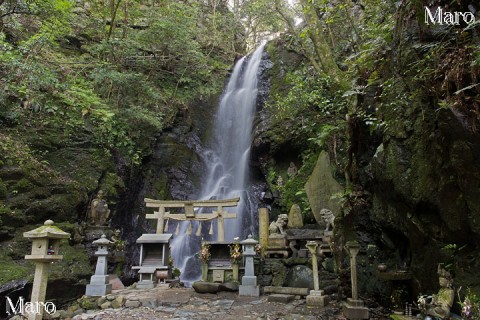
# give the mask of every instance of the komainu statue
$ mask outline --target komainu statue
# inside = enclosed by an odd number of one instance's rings
[[[321,209],[320,214],[326,225],[325,231],[333,230],[335,217],[332,211],[328,209]]]
[[[277,219],[277,221],[272,221],[270,225],[269,226],[269,231],[270,235],[278,234],[283,235],[287,234],[286,233],[284,229],[287,225],[288,219],[288,215],[286,214],[280,214]]]

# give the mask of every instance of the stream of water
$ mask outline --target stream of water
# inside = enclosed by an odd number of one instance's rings
[[[252,134],[253,120],[255,115],[257,92],[257,74],[261,60],[264,44],[262,44],[251,56],[240,58],[235,65],[233,71],[219,103],[218,110],[214,121],[213,136],[208,150],[202,155],[207,166],[207,172],[202,181],[200,199],[226,199],[240,197],[239,206],[232,208],[225,208],[226,211],[238,214],[236,219],[225,219],[225,241],[231,241],[237,237],[243,240],[249,234],[256,234],[254,227],[255,207],[247,191],[248,185],[250,148],[252,141]],[[199,261],[194,255],[200,251],[202,237],[206,240],[216,240],[216,222],[203,222],[201,230],[198,234],[199,222],[186,222],[180,223],[178,231],[171,243],[174,265],[179,268],[182,273],[182,280],[188,283],[200,279],[200,268]],[[213,229],[213,236],[208,232]],[[188,229],[193,230],[189,235]]]

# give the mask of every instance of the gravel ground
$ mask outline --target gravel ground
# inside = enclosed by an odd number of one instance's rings
[[[221,292],[217,294],[199,294],[190,288],[171,288],[167,289],[136,290],[130,289],[114,292],[114,295],[123,295],[127,301],[140,301],[140,307],[124,307],[115,309],[93,310],[77,315],[73,319],[117,320],[138,319],[146,320],[155,319],[167,319],[218,320],[238,320],[242,319],[265,320],[283,319],[288,320],[346,319],[341,313],[341,309],[338,303],[332,302],[325,308],[307,308],[305,299],[296,299],[289,303],[267,302],[267,296],[253,297],[239,297],[238,293],[228,292]],[[372,316],[371,319],[387,319],[388,317],[372,310],[371,315],[379,314],[376,316]]]

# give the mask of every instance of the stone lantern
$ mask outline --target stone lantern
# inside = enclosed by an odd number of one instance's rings
[[[256,254],[255,250],[255,246],[258,242],[252,238],[252,235],[249,235],[247,239],[241,242],[243,246],[243,254],[245,258],[245,273],[242,279],[242,283],[239,287],[239,296],[259,296],[259,287],[257,284],[257,278],[254,274],[254,263],[253,258]]]
[[[310,251],[312,258],[312,266],[314,285],[314,290],[311,290],[306,298],[307,306],[310,307],[317,307],[322,308],[326,306],[329,302],[329,297],[324,294],[324,290],[320,290],[319,285],[318,270],[317,255],[317,251],[318,243],[314,241],[308,241],[306,244],[307,249]]]
[[[62,260],[63,256],[59,254],[60,245],[61,239],[68,239],[70,234],[53,225],[53,220],[46,220],[43,226],[27,232],[24,232],[23,236],[32,240],[32,251],[30,255],[26,255],[25,259],[35,263],[35,272],[31,298],[32,305],[45,302],[45,297],[48,279],[48,270],[51,263]],[[28,320],[42,319],[44,309],[39,307],[39,311],[28,315]]]
[[[107,263],[108,247],[114,243],[106,238],[105,234],[103,234],[100,239],[93,241],[94,245],[99,246],[95,254],[98,257],[96,267],[95,274],[91,278],[90,284],[86,285],[86,296],[103,296],[112,292],[112,286],[109,282],[109,277],[107,273]]]
[[[348,241],[345,247],[347,250],[350,257],[351,276],[352,294],[352,298],[348,298],[346,303],[343,304],[343,312],[345,316],[349,319],[369,319],[369,312],[368,308],[364,306],[364,302],[358,298],[357,278],[356,257],[360,250],[360,246],[357,241]]]

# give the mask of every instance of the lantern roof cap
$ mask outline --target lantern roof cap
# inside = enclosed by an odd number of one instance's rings
[[[249,234],[247,239],[241,242],[242,245],[246,245],[251,244],[249,245],[254,245],[258,243],[259,242],[255,240],[251,234]]]
[[[68,238],[70,237],[70,233],[65,232],[58,227],[54,226],[54,222],[50,219],[45,221],[44,225],[33,230],[26,232],[22,235],[26,238],[32,238],[30,239],[38,238],[42,238],[61,239]]]
[[[98,246],[102,246],[102,245],[106,246],[115,243],[107,239],[105,234],[101,234],[103,235],[98,239],[92,242],[94,244]]]

